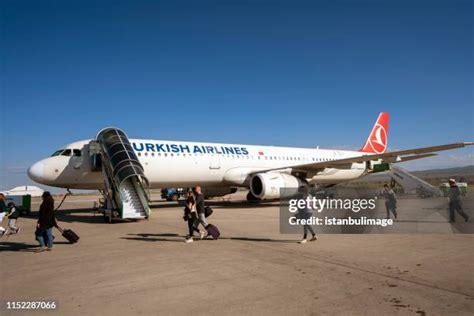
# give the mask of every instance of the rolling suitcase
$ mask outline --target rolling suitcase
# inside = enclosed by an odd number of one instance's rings
[[[79,239],[80,238],[76,233],[69,229],[65,229],[59,228],[60,232],[61,232],[63,237],[69,241],[71,243],[76,243]]]
[[[208,224],[206,227],[206,229],[207,233],[213,237],[213,239],[217,240],[219,238],[220,234],[219,230],[216,226],[212,224]]]

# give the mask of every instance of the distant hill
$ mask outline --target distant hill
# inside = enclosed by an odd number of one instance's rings
[[[470,165],[472,166],[457,167],[453,168],[439,169],[433,169],[417,171],[410,172],[413,174],[419,177],[443,177],[443,176],[448,178],[453,177],[457,178],[460,177],[474,177],[474,165]]]
[[[438,186],[441,182],[445,182],[450,178],[454,178],[458,181],[462,179],[470,184],[474,184],[474,165],[469,166],[459,167],[452,168],[440,169],[434,169],[415,171],[408,171],[412,174],[432,184],[433,185]],[[380,173],[372,174],[366,177],[356,180],[352,182],[354,184],[362,182],[371,183],[383,183],[389,182],[391,178],[389,173],[384,172]]]

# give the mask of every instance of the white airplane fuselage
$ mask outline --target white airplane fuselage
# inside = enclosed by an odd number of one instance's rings
[[[333,160],[360,156],[361,152],[353,151],[267,146],[156,140],[130,139],[131,144],[143,167],[151,188],[176,187],[190,187],[198,185],[205,187],[249,187],[249,174],[261,170]],[[28,169],[28,175],[36,182],[51,186],[74,189],[102,189],[104,185],[103,173],[99,171],[91,171],[91,163],[88,151],[88,145],[91,140],[85,140],[68,144],[51,156],[36,163]],[[363,176],[368,173],[365,163],[352,163],[350,168],[342,169],[327,168],[306,174],[306,180],[320,184],[333,184],[353,180]],[[280,172],[292,172],[286,168]]]

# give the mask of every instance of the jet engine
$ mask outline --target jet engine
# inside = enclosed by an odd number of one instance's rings
[[[250,191],[253,196],[260,200],[267,199],[276,199],[283,198],[286,196],[281,196],[280,188],[298,188],[303,185],[307,185],[305,181],[294,176],[284,173],[260,173],[255,175],[251,178],[250,185]]]

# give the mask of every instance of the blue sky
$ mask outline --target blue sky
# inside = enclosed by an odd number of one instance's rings
[[[30,182],[24,171],[31,163],[50,154],[64,144],[78,139],[93,138],[100,128],[111,125],[123,128],[131,137],[302,146],[357,148],[364,142],[379,111],[391,112],[390,148],[397,149],[473,140],[473,10],[471,1],[236,1],[21,1],[5,0],[0,3],[1,15],[1,103],[3,122],[0,126],[0,189]],[[462,149],[409,165],[413,169],[473,164],[473,149]]]

